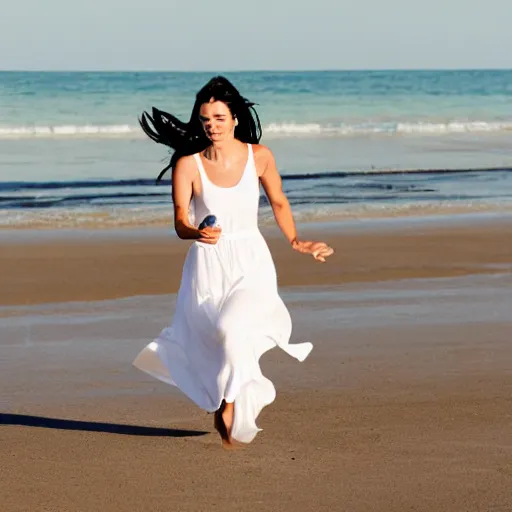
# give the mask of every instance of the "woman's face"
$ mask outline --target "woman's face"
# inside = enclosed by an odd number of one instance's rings
[[[212,101],[201,105],[199,113],[200,120],[207,136],[212,142],[220,142],[234,137],[234,130],[236,125],[236,121],[231,113],[231,112],[226,104],[220,101]]]

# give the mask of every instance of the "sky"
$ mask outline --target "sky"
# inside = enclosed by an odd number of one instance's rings
[[[0,19],[0,70],[150,70],[189,71],[367,69],[512,68],[512,0],[263,0],[248,2],[229,0],[81,0],[6,0]]]

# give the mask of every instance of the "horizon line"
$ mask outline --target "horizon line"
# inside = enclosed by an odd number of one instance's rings
[[[389,68],[314,68],[292,69],[266,68],[256,69],[214,69],[195,70],[173,69],[106,69],[60,69],[56,68],[45,69],[41,68],[25,69],[20,68],[8,69],[0,68],[0,73],[173,73],[194,74],[215,73],[213,74],[228,73],[308,73],[351,72],[417,72],[440,71],[512,71],[512,67],[452,67],[396,68],[391,67]]]

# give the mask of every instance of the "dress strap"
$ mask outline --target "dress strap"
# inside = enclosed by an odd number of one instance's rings
[[[256,179],[258,183],[258,190],[259,188],[259,178],[257,174],[257,171],[256,164],[254,156],[253,145],[249,143],[247,144],[248,148],[248,158],[247,167],[245,171],[247,173],[251,176],[251,178]]]
[[[201,160],[200,155],[199,153],[194,153],[193,156],[196,162],[199,172],[200,173],[202,178],[204,178],[205,172],[205,170]]]
[[[210,181],[207,175],[205,170],[199,153],[194,153],[193,156],[196,162],[198,169],[201,181],[201,186],[202,190],[203,190],[210,185]]]

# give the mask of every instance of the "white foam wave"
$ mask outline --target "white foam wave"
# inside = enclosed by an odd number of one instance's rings
[[[274,138],[279,137],[337,137],[375,135],[439,135],[469,133],[487,133],[512,131],[512,121],[461,121],[439,122],[385,122],[341,124],[301,123],[293,122],[271,123],[263,127],[264,135]],[[95,138],[118,137],[144,137],[143,132],[139,126],[126,124],[108,125],[89,125],[21,126],[0,126],[0,139],[37,138],[74,138],[91,137]]]
[[[398,123],[396,131],[399,133],[438,134],[453,133],[494,132],[507,131],[512,130],[512,122],[485,122],[481,121],[461,122],[454,121],[447,123]]]
[[[137,126],[133,126],[124,124],[118,125],[71,125],[39,126],[0,127],[0,138],[6,139],[42,137],[43,138],[50,138],[71,137],[76,136],[81,137],[86,136],[121,136],[141,134],[141,129]]]
[[[326,126],[322,126],[321,124],[313,123],[300,124],[291,122],[292,123],[272,123],[263,128],[264,133],[290,135],[299,135],[318,134],[327,133],[333,129]]]
[[[364,123],[333,125],[323,125],[316,123],[272,123],[265,127],[264,132],[271,135],[294,136],[320,135],[333,136],[344,136],[386,134],[392,135],[397,134],[436,135],[463,133],[495,132],[512,131],[512,122],[476,121],[451,121],[446,123],[440,122],[398,122]]]

